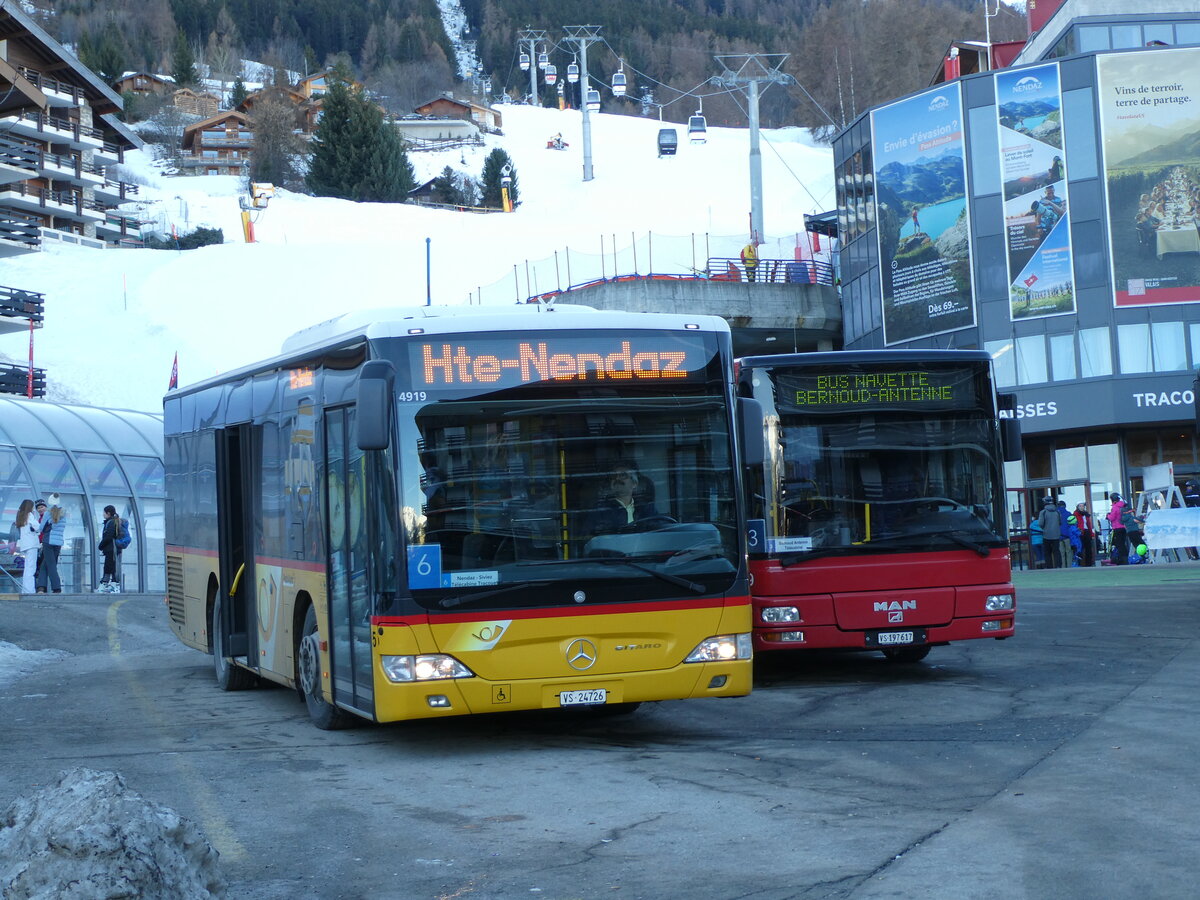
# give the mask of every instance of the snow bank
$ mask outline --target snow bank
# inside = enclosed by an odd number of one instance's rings
[[[62,773],[55,782],[35,794],[15,800],[0,817],[0,895],[9,900],[97,900],[101,898],[203,898],[224,896],[225,885],[217,867],[218,855],[193,823],[128,789],[119,774],[78,768]]]

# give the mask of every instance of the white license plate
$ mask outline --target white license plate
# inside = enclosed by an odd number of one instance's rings
[[[912,631],[881,633],[878,636],[878,643],[881,645],[912,644],[914,640],[914,635]]]
[[[607,699],[607,689],[591,689],[589,690],[580,690],[562,691],[559,696],[560,700],[560,706],[593,705],[605,704]]]

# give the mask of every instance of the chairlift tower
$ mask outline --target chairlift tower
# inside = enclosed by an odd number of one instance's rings
[[[548,38],[547,31],[539,29],[531,29],[527,27],[518,32],[518,46],[528,54],[530,62],[528,69],[530,78],[530,101],[532,105],[538,105],[537,73],[538,45],[546,43]]]
[[[587,49],[590,44],[601,40],[600,35],[601,26],[583,25],[579,26],[564,26],[567,40],[577,44],[580,61],[580,97],[586,101],[581,103],[583,152],[583,182],[593,181],[590,114],[586,100],[590,86],[587,64]]]
[[[747,90],[750,139],[750,153],[749,157],[751,204],[751,236],[755,243],[761,242],[764,236],[763,223],[763,200],[761,155],[759,131],[759,83],[788,85],[795,84],[795,78],[779,70],[791,54],[732,54],[713,57],[724,68],[721,74],[710,79],[711,84],[727,88],[741,88],[745,86]]]

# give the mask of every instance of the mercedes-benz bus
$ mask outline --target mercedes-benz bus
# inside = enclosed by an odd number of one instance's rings
[[[297,690],[318,727],[503,711],[581,707],[626,712],[643,701],[745,695],[751,690],[750,616],[729,328],[717,317],[623,313],[539,306],[438,308],[348,314],[294,335],[275,358],[169,392],[164,401],[168,510],[168,600],[170,625],[183,643],[213,655],[217,683],[228,691],[268,680]],[[636,485],[627,518],[611,484],[618,469]]]

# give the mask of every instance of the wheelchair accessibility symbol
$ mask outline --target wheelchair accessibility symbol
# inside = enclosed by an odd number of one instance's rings
[[[510,689],[510,685],[506,684],[493,685],[493,704],[506,704],[511,702]]]

